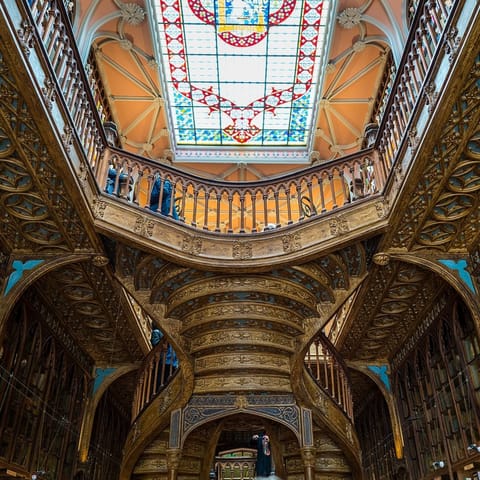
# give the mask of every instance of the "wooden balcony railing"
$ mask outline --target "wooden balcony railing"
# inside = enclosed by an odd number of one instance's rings
[[[319,386],[343,411],[349,419],[353,422],[353,406],[351,389],[346,365],[341,358],[337,355],[333,346],[322,332],[313,341],[305,358],[305,362],[306,368]]]
[[[134,395],[132,416],[132,420],[135,420],[142,410],[166,387],[177,371],[179,367],[174,350],[164,337],[149,353],[145,358],[139,373],[136,389]]]
[[[397,71],[396,79],[392,87],[389,100],[383,115],[383,120],[380,126],[376,144],[381,154],[387,169],[391,168],[395,160],[401,144],[409,130],[409,125],[412,120],[418,101],[422,96],[427,82],[431,75],[431,69],[435,66],[434,57],[444,53],[443,44],[441,40],[446,31],[446,26],[454,5],[461,3],[453,0],[449,2],[442,0],[427,0],[423,2],[410,2],[410,8],[416,9],[403,57]]]
[[[49,69],[65,111],[70,117],[71,126],[98,181],[101,190],[152,210],[195,228],[218,233],[252,233],[297,223],[382,191],[413,117],[418,98],[431,74],[437,56],[445,53],[441,39],[444,35],[453,9],[460,5],[461,1],[428,0],[420,3],[412,24],[409,38],[383,116],[374,150],[363,151],[353,156],[322,164],[280,178],[248,183],[232,183],[206,180],[113,148],[108,151],[107,139],[93,98],[90,84],[77,49],[63,0],[33,0],[28,4],[36,30],[34,33],[43,49]]]
[[[314,167],[279,178],[253,182],[234,183],[203,179],[116,149],[109,149],[105,154],[97,170],[97,179],[103,191],[193,227],[207,231],[223,233],[253,233],[290,225],[335,209],[376,193],[383,187],[387,174],[375,150],[367,150],[355,155]]]

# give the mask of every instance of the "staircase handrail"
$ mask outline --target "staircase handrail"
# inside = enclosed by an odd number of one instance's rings
[[[338,405],[353,424],[353,404],[350,379],[348,372],[348,367],[331,342],[327,338],[324,333],[320,332],[316,336],[312,341],[305,357],[305,366],[310,375],[318,386]]]
[[[138,378],[134,395],[132,418],[132,423],[138,416],[159,393],[163,391],[176,374],[179,368],[174,350],[165,337],[163,337],[158,344],[154,346],[150,352],[146,356],[138,373]]]

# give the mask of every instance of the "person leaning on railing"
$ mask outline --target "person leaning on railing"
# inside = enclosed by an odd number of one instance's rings
[[[162,182],[161,177],[157,176],[154,182],[151,193],[150,198],[150,209],[161,214],[166,216],[171,215],[171,217],[177,220],[179,219],[178,213],[175,205],[172,206],[173,192],[173,186],[170,180],[166,179]],[[159,210],[160,194],[162,190],[162,184],[163,182],[163,192],[161,202],[161,206]]]

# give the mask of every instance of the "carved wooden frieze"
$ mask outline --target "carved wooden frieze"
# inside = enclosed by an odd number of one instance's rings
[[[262,375],[245,377],[243,374],[235,375],[235,372],[229,371],[227,375],[223,376],[201,377],[195,379],[195,383],[194,390],[196,394],[201,394],[213,392],[230,391],[258,391],[291,392],[291,387],[290,380],[288,377],[273,375]]]
[[[275,333],[281,332],[292,337],[299,335],[303,332],[302,320],[294,323],[289,321],[287,311],[287,318],[283,320],[274,317],[276,322],[272,322],[270,318],[255,318],[258,315],[254,314],[254,318],[242,317],[236,318],[222,318],[222,316],[211,316],[207,319],[203,319],[199,318],[197,325],[188,327],[183,321],[185,328],[182,329],[182,333],[190,338],[200,338],[199,334],[206,333],[210,331],[218,331],[222,330],[226,333],[233,329],[238,331],[241,338],[253,330],[260,330],[266,333],[271,332]],[[263,310],[264,305],[251,305],[245,304],[249,309],[258,312]],[[237,311],[237,304],[223,306],[230,311]],[[201,317],[202,313],[208,314],[208,311],[202,311],[194,316]],[[221,307],[213,307],[222,311],[226,310]],[[296,316],[291,319],[296,321]],[[280,314],[283,310],[278,310]],[[268,339],[268,336],[262,338]]]
[[[228,344],[243,345],[273,346],[279,348],[292,352],[295,346],[294,340],[291,336],[275,331],[274,332],[262,330],[238,329],[224,329],[214,332],[207,332],[202,334],[198,334],[191,340],[191,353],[206,349],[211,349],[217,347],[221,348]],[[262,328],[260,323],[257,328]]]
[[[288,296],[302,302],[314,310],[316,303],[316,298],[311,292],[301,286],[288,281],[279,280],[271,276],[251,276],[243,275],[241,276],[221,276],[211,279],[207,277],[204,281],[185,286],[176,291],[167,301],[167,305],[168,309],[172,310],[179,305],[192,299],[198,296],[204,296],[220,292],[232,292],[236,291],[240,292],[247,291],[252,292],[256,291],[264,293],[265,292],[274,295]]]
[[[231,374],[238,369],[242,370],[255,368],[260,369],[268,366],[268,371],[274,371],[286,373],[290,373],[290,365],[289,358],[284,355],[269,353],[264,354],[257,352],[225,352],[221,354],[209,355],[205,355],[195,360],[195,372],[201,374],[214,370],[229,369]]]

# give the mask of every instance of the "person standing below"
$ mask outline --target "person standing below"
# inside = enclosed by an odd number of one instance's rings
[[[260,434],[253,435],[252,440],[256,442],[257,450],[257,454],[256,465],[255,469],[257,478],[262,477],[269,477],[271,473],[272,467],[270,445],[270,440],[264,429]]]

